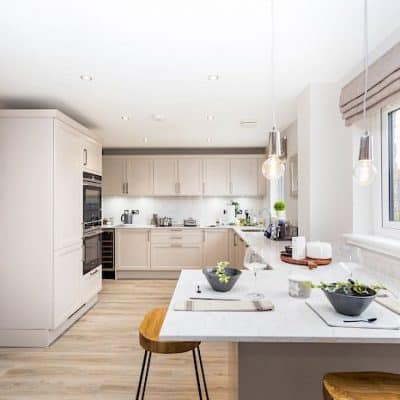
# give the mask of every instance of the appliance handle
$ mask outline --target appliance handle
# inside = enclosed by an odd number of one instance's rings
[[[86,234],[85,233],[83,237],[84,239],[91,238],[97,235],[101,235],[102,234],[102,230],[95,230],[97,231],[93,231]]]
[[[88,157],[87,156],[87,150],[86,148],[82,151],[84,151],[84,166],[87,166]]]
[[[82,261],[85,265],[86,261],[86,247],[84,244],[82,247],[83,257]]]

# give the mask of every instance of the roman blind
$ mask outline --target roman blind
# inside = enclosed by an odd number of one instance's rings
[[[400,97],[400,42],[389,50],[377,60],[369,66],[368,79],[367,102],[367,110],[372,110],[381,108],[391,103]],[[363,108],[364,77],[364,71],[342,88],[340,98],[340,110],[347,126],[362,118]]]

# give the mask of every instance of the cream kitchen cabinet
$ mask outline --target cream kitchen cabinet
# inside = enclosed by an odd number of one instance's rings
[[[204,158],[203,161],[203,194],[206,196],[227,196],[231,194],[230,173],[230,163],[229,158]]]
[[[151,248],[151,270],[180,270],[186,268],[201,268],[202,264],[202,245],[194,243],[152,243]]]
[[[118,276],[118,271],[141,270],[147,270],[150,266],[150,230],[125,228],[125,229],[116,229],[116,270]]]
[[[119,196],[127,194],[127,184],[126,169],[127,159],[117,156],[104,156],[103,161],[102,192],[104,196]]]
[[[203,262],[204,267],[212,266],[216,266],[219,261],[229,261],[230,258],[229,253],[229,229],[204,229],[204,239]]]
[[[153,195],[154,191],[153,166],[153,160],[148,158],[128,158],[126,161],[126,185],[125,190],[129,195],[136,196],[148,196]]]
[[[179,195],[184,196],[198,196],[202,195],[202,160],[198,158],[179,158],[177,161],[178,180],[178,185],[177,190]]]
[[[83,171],[93,173],[98,175],[102,175],[102,145],[91,138],[85,137],[82,141],[83,165]]]
[[[244,267],[243,263],[247,247],[246,242],[234,231],[230,229],[229,238],[229,260],[232,266],[242,269]]]
[[[158,158],[154,160],[154,195],[159,196],[173,196],[178,194],[178,185],[177,166],[176,159],[172,158]]]
[[[255,158],[230,158],[230,194],[237,196],[258,196],[258,180],[259,176],[258,167],[258,160]]]

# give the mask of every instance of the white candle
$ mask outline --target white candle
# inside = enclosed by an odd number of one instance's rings
[[[297,236],[299,237],[293,237],[292,240],[292,258],[296,260],[304,259],[306,256],[306,241],[305,237],[301,236]]]

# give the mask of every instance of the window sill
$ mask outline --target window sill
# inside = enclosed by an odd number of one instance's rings
[[[347,244],[376,253],[385,255],[393,258],[400,259],[400,240],[385,237],[381,236],[370,235],[356,234],[344,234],[343,237]]]

